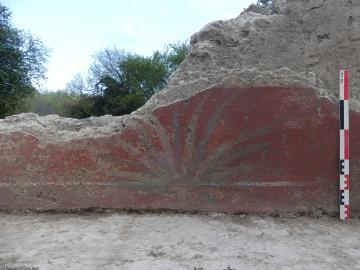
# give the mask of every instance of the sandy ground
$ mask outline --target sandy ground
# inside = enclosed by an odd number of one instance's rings
[[[94,213],[85,215],[65,214],[2,214],[0,216],[0,269],[62,269],[111,269],[172,270],[179,269],[202,270],[279,269],[360,269],[360,220],[356,219],[348,223],[340,222],[335,218],[328,217],[314,218],[305,217],[289,218],[277,218],[253,216],[229,216],[220,214],[204,215],[164,214],[98,214]]]

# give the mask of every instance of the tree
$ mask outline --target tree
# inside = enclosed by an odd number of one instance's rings
[[[67,83],[65,91],[70,95],[80,95],[85,93],[89,91],[89,87],[84,77],[81,73],[76,73],[78,74],[75,74],[72,80]]]
[[[112,78],[118,81],[122,81],[122,73],[119,68],[119,64],[126,59],[129,54],[123,50],[119,50],[119,49],[115,47],[113,48],[108,48],[100,51],[93,56],[93,61],[89,69],[88,80],[89,84],[93,86],[93,92],[96,85],[100,85],[103,77],[108,77]],[[97,90],[101,91],[101,87],[96,89]]]
[[[12,114],[16,109],[25,100],[23,99],[35,92],[35,88],[33,85],[39,84],[40,80],[44,78],[46,70],[45,65],[48,55],[48,51],[40,40],[34,37],[30,34],[15,28],[11,23],[11,14],[7,7],[0,4],[0,117]]]
[[[161,90],[166,84],[170,76],[179,66],[189,51],[189,46],[188,42],[169,44],[164,51],[156,51],[150,56],[143,56],[131,53],[115,48],[108,48],[99,52],[94,55],[87,79],[79,74],[75,75],[72,81],[67,84],[67,92],[71,94],[76,93],[78,97],[77,101],[72,107],[73,117],[83,118],[92,115],[98,116],[106,114],[119,115],[128,114],[140,107],[155,93]]]
[[[40,115],[57,114],[64,117],[71,117],[71,109],[77,101],[78,96],[71,95],[63,91],[51,92],[40,92],[36,91],[34,94],[26,98],[22,107],[17,109],[16,113],[20,113],[25,111],[29,112],[30,111]]]
[[[94,59],[89,70],[89,83],[93,85],[92,93],[96,95],[103,95],[106,88],[110,87],[114,87],[114,82],[117,82],[118,91],[129,93],[142,92],[146,99],[150,98],[154,93],[162,89],[166,84],[169,77],[178,67],[185,58],[189,51],[189,43],[187,42],[179,42],[168,45],[163,52],[155,51],[152,56],[147,57],[129,53],[115,48],[103,50],[94,55]]]
[[[167,52],[167,57],[166,55],[168,66],[168,72],[169,72],[168,76],[170,76],[180,65],[183,61],[190,50],[190,46],[188,41],[182,42],[178,41],[177,43],[172,43],[168,45]]]
[[[165,85],[167,80],[168,72],[166,59],[163,54],[157,51],[153,55],[152,57],[146,57],[135,55],[130,55],[123,61],[119,65],[123,75],[122,82],[123,80],[123,85],[127,92],[131,93],[135,93],[142,94],[145,99],[149,99],[154,93],[160,91]]]

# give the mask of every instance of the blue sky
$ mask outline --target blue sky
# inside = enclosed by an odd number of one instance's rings
[[[166,44],[189,39],[192,34],[202,28],[206,23],[220,19],[227,19],[238,16],[245,8],[256,1],[252,0],[127,0],[1,0],[2,4],[10,8],[13,22],[17,27],[29,31],[34,35],[38,37],[52,50],[48,65],[48,79],[44,83],[44,88],[51,90],[63,89],[68,81],[72,79],[73,75],[79,72],[83,73],[87,71],[94,53],[104,48],[116,46],[131,52],[146,55],[150,55],[153,51],[164,48]]]

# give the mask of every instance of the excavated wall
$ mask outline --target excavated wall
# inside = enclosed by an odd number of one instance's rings
[[[360,186],[359,182],[360,142],[359,84],[360,62],[360,5],[359,1],[339,0],[275,0],[272,7],[251,6],[236,18],[226,21],[217,21],[209,24],[191,37],[191,52],[165,88],[134,113],[120,117],[104,116],[79,120],[62,118],[54,115],[41,117],[34,114],[15,115],[0,121],[0,209],[68,209],[91,208],[161,209],[235,212],[286,212],[305,213],[320,210],[330,213],[338,211],[338,111],[337,98],[339,69],[350,69],[351,108],[350,123],[350,143],[351,205],[353,210],[360,210]]]

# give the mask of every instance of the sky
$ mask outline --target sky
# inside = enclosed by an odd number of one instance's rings
[[[100,50],[114,46],[127,51],[143,55],[151,55],[153,51],[160,50],[167,44],[189,39],[192,34],[200,30],[209,22],[222,19],[229,19],[237,16],[255,0],[121,0],[0,0],[2,4],[8,7],[12,13],[12,21],[16,27],[28,31],[42,40],[45,45],[51,49],[48,65],[47,80],[43,82],[43,88],[52,91],[64,89],[67,82],[71,80],[76,73],[86,73],[90,65],[93,55]]]

